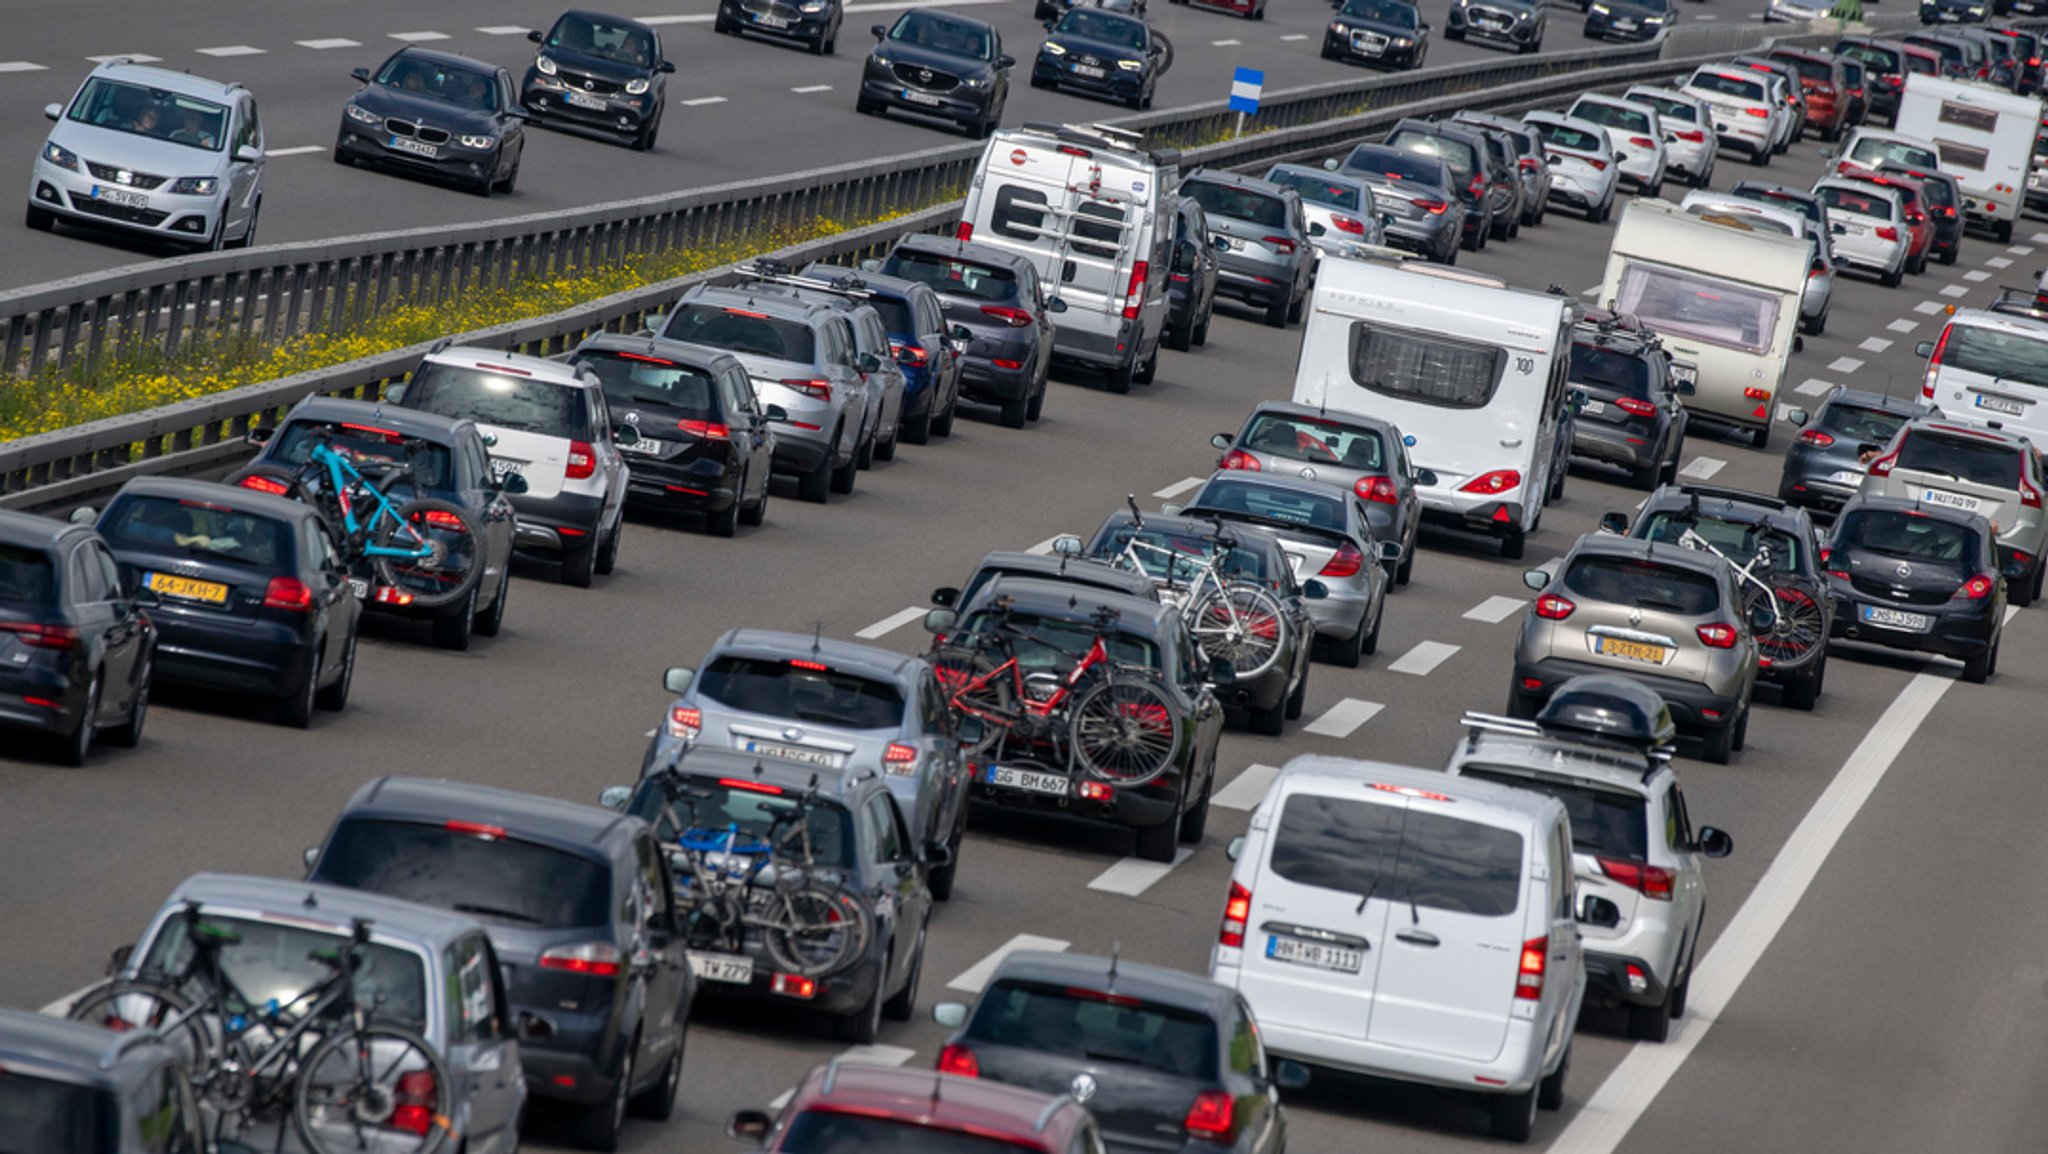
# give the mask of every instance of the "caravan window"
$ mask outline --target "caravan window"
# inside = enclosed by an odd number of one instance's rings
[[[1770,349],[1782,301],[1780,296],[1685,272],[1630,263],[1622,274],[1618,305],[1620,311],[1632,313],[1656,330],[1681,334],[1721,346],[1760,354]]]
[[[1483,408],[1493,399],[1506,357],[1499,347],[1466,342],[1432,334],[1377,328],[1364,321],[1353,324],[1350,341],[1350,369],[1354,383],[1383,395],[1448,408]]]
[[[991,226],[993,231],[1000,236],[1027,241],[1037,240],[1045,226],[1045,217],[1048,201],[1044,193],[1037,189],[1015,185],[1004,185],[997,190]]]

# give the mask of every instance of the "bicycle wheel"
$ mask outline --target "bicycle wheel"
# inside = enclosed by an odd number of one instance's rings
[[[999,742],[1017,712],[1012,685],[1006,676],[994,676],[1000,665],[982,651],[963,648],[947,648],[939,651],[931,660],[934,674],[952,709],[957,716],[973,716],[983,721],[983,734],[978,742],[961,744],[963,756],[974,761]]]
[[[1759,648],[1764,656],[1779,664],[1793,664],[1806,656],[1816,647],[1825,643],[1823,615],[1820,606],[1810,594],[1794,585],[1774,587],[1771,607],[1776,617],[1773,628],[1758,635]],[[1752,586],[1745,586],[1745,612],[1765,603],[1763,594]]]
[[[414,606],[432,607],[454,603],[467,595],[480,579],[482,566],[480,527],[466,510],[449,501],[422,497],[399,506],[396,518],[388,515],[378,517],[372,532],[372,546],[381,549],[418,551],[418,556],[373,555],[373,565],[380,582],[412,595]]]
[[[300,1062],[293,1097],[293,1120],[298,1133],[312,1154],[343,1154],[375,1151],[379,1154],[432,1154],[446,1143],[454,1125],[453,1087],[446,1067],[431,1045],[414,1031],[390,1023],[371,1023],[358,1030],[346,1027],[319,1040]]]
[[[1101,679],[1082,691],[1070,709],[1071,738],[1074,755],[1089,773],[1120,786],[1138,786],[1154,780],[1173,764],[1181,740],[1182,728],[1179,711],[1167,693],[1149,678],[1134,675]]]
[[[158,1031],[169,1045],[195,1084],[204,1085],[214,1072],[220,1052],[213,1035],[199,1015],[191,1014],[192,1000],[172,988],[137,982],[114,982],[101,987],[80,998],[67,1012],[68,1019],[89,1023],[120,1032],[142,1029]]]
[[[1208,658],[1229,660],[1240,681],[1261,674],[1277,660],[1288,639],[1288,626],[1283,608],[1273,595],[1254,584],[1239,582],[1203,594],[1189,612],[1189,629]]]
[[[799,884],[756,892],[762,899],[750,919],[761,927],[763,944],[779,969],[802,976],[819,976],[837,971],[857,960],[866,951],[873,924],[867,907],[850,892],[805,880]]]

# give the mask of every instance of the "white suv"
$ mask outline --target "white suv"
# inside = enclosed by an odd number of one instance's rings
[[[1683,1014],[1696,961],[1705,899],[1702,859],[1727,856],[1733,839],[1713,826],[1693,830],[1671,760],[1673,728],[1668,709],[1655,692],[1626,677],[1598,675],[1578,678],[1561,687],[1534,722],[1467,713],[1463,722],[1466,734],[1444,767],[1449,774],[1531,790],[1559,799],[1570,814],[1589,1000],[1626,1007],[1628,1034],[1637,1039],[1663,1042],[1673,1019]]]
[[[2004,289],[1990,312],[1972,309],[1954,312],[1936,340],[1918,344],[1916,354],[1928,358],[1922,385],[1922,399],[1953,421],[2002,428],[2024,434],[2037,445],[2048,445],[2048,321],[2036,303],[2038,291]]]
[[[385,399],[403,407],[474,420],[489,445],[494,479],[517,473],[526,480],[527,490],[510,497],[516,514],[516,547],[559,558],[563,583],[588,588],[594,573],[610,574],[618,556],[629,470],[617,445],[638,440],[631,427],[614,430],[600,381],[588,369],[556,361],[474,347],[439,347],[429,353],[405,384],[388,388]]]
[[[1529,791],[1383,763],[1302,755],[1283,767],[1252,817],[1248,834],[1229,847],[1235,866],[1209,975],[1249,1002],[1268,1052],[1313,1066],[1481,1094],[1496,1136],[1526,1142],[1538,1110],[1562,1106],[1571,1039],[1587,984],[1577,924],[1570,822],[1562,802]]]

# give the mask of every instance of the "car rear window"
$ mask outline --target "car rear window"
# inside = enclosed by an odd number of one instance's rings
[[[445,490],[453,487],[452,456],[448,446],[365,424],[293,420],[276,436],[265,460],[301,467],[308,463],[323,431],[332,450],[350,461],[356,469],[375,480],[395,466],[411,463],[410,482],[420,490]],[[325,479],[323,469],[314,476]]]
[[[1799,73],[1802,78],[1832,82],[1833,78],[1833,69],[1830,62],[1792,55],[1773,54],[1772,59],[1789,65]]]
[[[738,836],[732,844],[744,845],[777,839],[789,828],[799,810],[794,799],[750,780],[742,788],[729,783],[731,779],[691,776],[686,777],[681,797],[670,803],[664,783],[654,778],[643,780],[625,811],[651,824],[664,844],[674,844],[682,834],[668,818],[669,809],[685,829],[713,837],[736,827]],[[837,802],[817,798],[804,813],[805,832],[814,864],[824,868],[849,869],[855,865],[856,838],[851,812]],[[801,840],[792,844],[792,852],[801,853]]]
[[[1361,470],[1378,470],[1384,467],[1383,445],[1378,431],[1347,426],[1327,418],[1264,412],[1255,414],[1237,442],[1248,450],[1283,458]]]
[[[2001,385],[2021,384],[2048,389],[2048,336],[2028,336],[1975,325],[1951,324],[1942,350],[1942,367],[1995,377]]]
[[[422,822],[357,818],[342,821],[323,850],[313,880],[374,892],[498,921],[549,928],[600,926],[608,923],[611,891],[609,871],[600,864],[577,855],[508,836],[491,836],[489,828],[460,821]]]
[[[1640,795],[1535,776],[1509,769],[1469,766],[1459,768],[1459,775],[1547,794],[1563,803],[1569,815],[1574,849],[1599,856],[1639,861],[1647,860],[1648,832],[1647,800]]]
[[[2009,444],[1972,438],[1965,435],[1950,436],[1926,429],[1916,429],[1907,434],[1898,454],[1895,468],[1944,474],[1969,482],[2007,489],[2016,489],[2021,472],[2020,448]]]
[[[49,555],[39,550],[19,546],[0,544],[0,605],[41,608],[49,608],[55,601],[55,570]]]
[[[1125,526],[1113,529],[1095,544],[1090,554],[1101,559],[1114,561],[1124,554],[1127,545],[1136,541],[1135,558],[1147,575],[1156,580],[1170,579],[1174,584],[1184,584],[1196,578],[1199,566],[1218,552],[1216,543],[1206,538],[1167,533],[1156,529]],[[1266,578],[1263,550],[1240,546],[1223,553],[1219,567],[1223,577],[1242,577],[1263,582]]]
[[[1269,866],[1277,875],[1297,885],[1480,916],[1502,916],[1518,907],[1524,856],[1523,838],[1516,832],[1414,808],[1301,792],[1287,797],[1273,840]]]
[[[700,419],[716,419],[719,415],[714,379],[701,368],[655,355],[601,350],[577,354],[574,362],[591,370],[599,379],[610,406],[618,410],[636,406],[653,407],[668,415]]]
[[[1845,159],[1873,169],[1885,163],[1932,170],[1940,168],[1939,158],[1933,150],[1916,145],[1866,136],[1858,140]]]
[[[38,1154],[61,1151],[77,1154],[113,1154],[121,1148],[115,1101],[112,1094],[86,1086],[38,1077],[24,1069],[0,1069],[0,1150],[10,1154]]]
[[[1911,72],[1931,75],[1936,74],[1939,70],[1936,59],[1929,56],[1917,53],[1904,53],[1903,57],[1907,70]]]
[[[187,554],[196,558],[209,558],[271,574],[296,573],[292,526],[285,521],[244,512],[216,503],[156,496],[136,495],[118,499],[102,518],[98,529],[111,546],[159,554]]]
[[[1773,341],[1782,303],[1778,295],[1679,270],[1627,262],[1622,273],[1618,305],[1658,331],[1680,334],[1725,347],[1752,353],[1764,353]]]
[[[978,1041],[1150,1069],[1190,1080],[1212,1080],[1216,1075],[1219,1026],[1212,1018],[1193,1010],[1085,988],[1016,980],[998,981],[980,1000],[965,1036]]]
[[[1760,572],[1797,573],[1805,568],[1805,553],[1799,539],[1792,535],[1765,525],[1702,515],[1696,521],[1670,511],[1651,514],[1640,536],[1648,540],[1677,543],[1690,529],[1737,564],[1746,565],[1766,546],[1770,551],[1770,565],[1758,567]]]
[[[1881,196],[1836,185],[1827,185],[1818,190],[1819,197],[1827,210],[1883,220],[1895,220],[1895,210],[1890,200]]]
[[[501,428],[584,441],[592,439],[588,403],[578,388],[525,375],[428,361],[421,364],[407,384],[403,402],[405,406]]]
[[[1285,202],[1280,198],[1254,190],[1244,189],[1212,181],[1188,180],[1181,185],[1181,193],[1198,203],[1208,216],[1228,218],[1270,228],[1285,228],[1288,222]]]
[[[1818,419],[1818,426],[1837,435],[1837,439],[1881,445],[1888,444],[1908,419],[1905,415],[1847,403],[1839,403],[1826,406]]]
[[[1015,300],[1020,292],[1016,273],[1011,269],[909,249],[898,248],[889,258],[882,271],[888,274],[928,284],[941,294],[995,302]]]
[[[902,723],[906,703],[896,684],[830,668],[817,660],[749,657],[729,654],[714,659],[698,678],[697,690],[702,696],[734,710],[856,729],[897,729]]]
[[[1652,561],[1616,557],[1586,556],[1576,559],[1565,573],[1563,585],[1572,593],[1589,601],[1648,609],[1695,617],[1713,612],[1720,606],[1720,585],[1709,575]]]
[[[1574,383],[1612,390],[1629,397],[1645,398],[1650,395],[1650,367],[1642,355],[1605,347],[1593,342],[1574,342],[1568,379]]]
[[[812,330],[803,323],[751,310],[703,304],[678,305],[665,324],[662,335],[666,338],[723,349],[736,353],[801,363],[812,363],[815,359],[815,339]]]
[[[346,934],[279,919],[225,916],[202,910],[202,924],[221,928],[238,939],[221,948],[221,967],[234,989],[257,1007],[274,998],[291,1017],[307,1008],[290,1006],[298,996],[327,980],[334,971],[314,954],[330,954],[348,944]],[[371,940],[361,948],[354,980],[356,998],[373,1016],[399,1022],[418,1030],[426,1027],[427,991],[425,971],[419,954]],[[172,975],[181,972],[191,959],[191,947],[183,917],[167,918],[138,967],[145,974]],[[182,992],[196,1000],[210,992],[203,979],[195,977]]]
[[[1730,75],[1721,71],[1703,70],[1694,74],[1687,82],[1687,86],[1701,91],[1756,102],[1766,101],[1766,91],[1762,82],[1746,77]]]
[[[1413,129],[1396,129],[1384,142],[1389,146],[1422,156],[1438,158],[1450,167],[1456,180],[1461,184],[1470,179],[1479,165],[1475,151],[1467,142]]]
[[[1937,206],[1952,206],[1956,202],[1953,190],[1948,181],[1916,176],[1921,182],[1919,190],[1920,198],[1930,205]]]
[[[886,331],[892,334],[913,334],[917,332],[917,325],[913,319],[911,309],[907,301],[901,298],[871,295],[866,300],[878,313]]]
[[[1346,159],[1342,170],[1398,181],[1406,181],[1435,187],[1439,185],[1444,175],[1441,163],[1433,158],[1423,158],[1405,150],[1371,145],[1359,145]]]
[[[875,1115],[838,1112],[829,1108],[801,1112],[789,1125],[781,1140],[781,1149],[796,1151],[829,1151],[853,1154],[1011,1154],[1040,1148],[1035,1144],[1011,1141],[980,1130],[973,1132],[947,1129],[917,1121],[899,1120]]]
[[[1003,617],[992,610],[980,610],[969,617],[961,630],[966,635],[991,635],[1001,632],[1007,637],[1011,651],[1024,670],[1069,672],[1090,649],[1095,638],[1094,625],[1084,616],[1089,610],[1085,604],[1076,610],[1084,615],[1074,619],[1051,617],[1014,610],[1007,615],[1008,631],[1002,628]],[[1151,638],[1125,631],[1112,632],[1102,640],[1111,659],[1119,663],[1154,670],[1162,669],[1158,647]]]
[[[1699,110],[1695,105],[1687,101],[1645,93],[1630,93],[1627,98],[1633,102],[1646,105],[1656,109],[1660,117],[1692,123],[1699,121]]]
[[[1598,135],[1576,128],[1544,122],[1533,122],[1532,127],[1548,146],[1587,153],[1598,154],[1606,152],[1607,144],[1604,135]]]
[[[1832,544],[1837,550],[1862,549],[1890,556],[1931,562],[1964,563],[1978,559],[1981,547],[1977,533],[1966,524],[1914,512],[1865,508],[1849,511],[1839,521]]]
[[[1327,497],[1251,482],[1220,478],[1210,481],[1196,498],[1193,508],[1236,513],[1258,518],[1341,532],[1348,526],[1342,499],[1334,495]]]
[[[1582,100],[1571,107],[1567,114],[1578,119],[1631,132],[1647,132],[1652,130],[1648,116],[1641,112],[1602,101]]]
[[[1869,70],[1882,76],[1898,72],[1900,66],[1899,53],[1871,45],[1850,43],[1838,45],[1835,50],[1837,55],[1853,59],[1863,64]]]
[[[1375,393],[1432,406],[1456,409],[1481,409],[1491,402],[1505,368],[1506,354],[1499,346],[1471,343],[1435,334],[1378,327],[1362,320],[1351,325],[1349,366],[1353,382]]]
[[[1305,201],[1329,207],[1355,210],[1360,207],[1360,193],[1356,186],[1332,182],[1312,173],[1276,169],[1265,176],[1268,181],[1294,189]]]
[[[1777,190],[1738,185],[1727,194],[1738,198],[1797,212],[1815,223],[1825,223],[1825,212],[1820,202],[1809,196],[1793,196]]]

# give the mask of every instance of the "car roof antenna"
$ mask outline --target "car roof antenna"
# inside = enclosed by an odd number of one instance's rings
[[[1106,992],[1114,993],[1114,986],[1117,976],[1120,957],[1120,938],[1114,941],[1106,981]]]
[[[814,621],[813,628],[814,633],[811,653],[814,657],[820,655],[821,648],[822,621]]]

